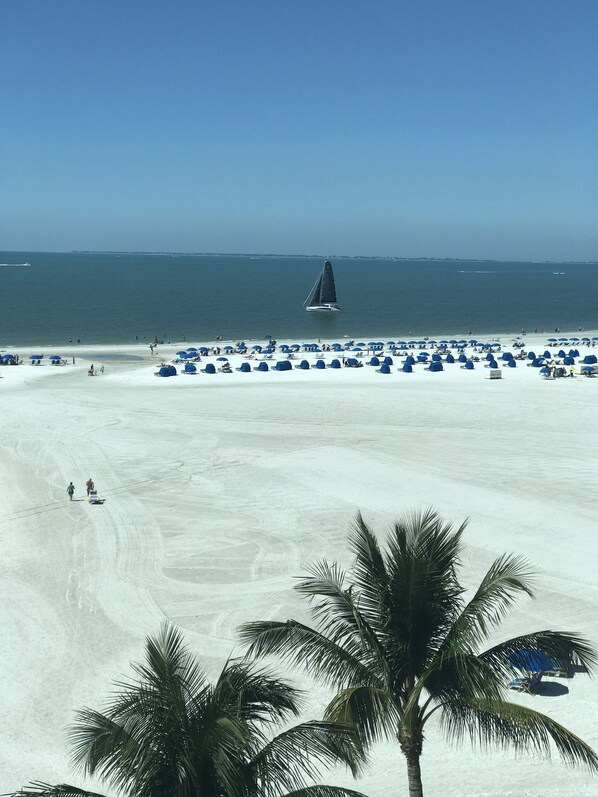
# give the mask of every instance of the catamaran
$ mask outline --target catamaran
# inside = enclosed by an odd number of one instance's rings
[[[305,309],[308,311],[340,311],[337,301],[334,276],[331,262],[327,260],[324,264],[323,268],[316,282],[305,303]]]

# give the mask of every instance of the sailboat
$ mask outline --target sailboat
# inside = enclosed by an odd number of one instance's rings
[[[331,262],[326,260],[316,282],[305,303],[305,309],[308,311],[340,311],[337,301],[334,276]]]

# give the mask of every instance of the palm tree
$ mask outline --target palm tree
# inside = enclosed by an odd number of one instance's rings
[[[294,797],[363,797],[352,790],[313,784],[322,766],[343,762],[357,775],[363,756],[353,728],[330,722],[306,722],[287,728],[272,739],[267,732],[299,714],[299,693],[286,682],[243,662],[228,661],[215,684],[208,682],[197,660],[188,651],[178,630],[165,625],[157,637],[147,639],[145,663],[133,665],[138,680],[116,684],[118,691],[102,712],[86,708],[80,711],[69,735],[73,746],[73,761],[87,775],[95,775],[122,797],[279,797],[289,791]],[[67,784],[53,786],[38,782],[14,794],[36,797],[102,797]]]
[[[494,562],[469,600],[457,577],[465,522],[455,531],[432,510],[402,518],[393,525],[385,551],[359,514],[350,532],[349,543],[355,559],[348,575],[337,565],[323,561],[313,565],[296,589],[309,599],[315,628],[294,621],[245,623],[240,632],[250,657],[277,654],[286,661],[304,666],[309,673],[339,691],[324,713],[326,720],[355,724],[365,747],[383,737],[397,740],[407,763],[410,797],[423,797],[420,763],[425,725],[433,715],[440,715],[442,731],[455,740],[469,734],[473,743],[506,746],[549,753],[552,742],[567,761],[598,769],[598,757],[587,744],[550,718],[523,705],[509,703],[504,685],[512,674],[508,660],[525,649],[536,649],[553,659],[592,667],[598,659],[587,641],[576,634],[548,631],[534,632],[480,649],[520,594],[532,595],[529,567],[520,557],[502,556]]]

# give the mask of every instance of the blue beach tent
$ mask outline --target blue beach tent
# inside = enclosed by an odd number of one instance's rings
[[[265,372],[269,371],[269,367],[267,362],[263,361],[261,361],[254,370],[260,371],[261,372]]]
[[[155,373],[155,376],[163,377],[167,377],[171,376],[171,374],[168,368],[169,367],[163,366]]]
[[[241,372],[246,373],[251,371],[251,367],[249,363],[250,362],[243,362],[237,370]]]
[[[468,360],[465,364],[465,369],[469,370],[473,370],[474,368],[474,363],[472,360]]]
[[[405,360],[405,364],[411,366],[415,364],[415,360],[413,356],[412,355],[408,355]]]
[[[391,356],[386,356],[384,359],[383,364],[388,365],[393,365],[393,360]]]
[[[339,360],[337,359],[333,359],[330,363],[330,368],[335,369],[339,369],[341,368],[341,364]]]
[[[196,366],[192,363],[187,362],[184,367],[184,371],[182,371],[186,374],[196,374],[197,370]]]
[[[467,358],[465,354],[463,353],[461,353],[458,358],[458,361],[461,363],[465,363],[467,362]]]
[[[282,361],[278,361],[275,366],[275,370],[278,371],[285,371],[292,370],[292,363],[288,360],[284,360]]]
[[[439,354],[433,354],[432,357],[432,361],[437,362],[441,361],[441,355]]]
[[[409,363],[405,362],[402,367],[402,372],[407,373],[411,373],[413,372],[413,368],[411,363]]]
[[[325,369],[326,365],[323,359],[320,359],[315,362],[314,367],[319,370],[324,369]]]
[[[309,362],[307,360],[303,360],[296,366],[298,369],[305,370],[309,370],[310,366]]]
[[[378,370],[377,368],[377,372],[383,374],[390,374],[390,369],[389,365],[385,364],[382,364]]]
[[[216,373],[216,369],[213,363],[207,363],[205,367],[202,369],[202,373],[210,374],[214,374]]]
[[[379,358],[377,356],[373,356],[370,360],[368,364],[368,365],[378,367],[380,364]]]
[[[173,376],[177,375],[177,370],[174,365],[169,365],[165,367],[167,367],[171,376]]]
[[[445,362],[451,364],[455,362],[454,357],[454,356],[450,353],[446,355]]]
[[[507,366],[511,368],[515,368],[517,364],[515,359],[513,358],[512,358],[507,361]]]
[[[438,372],[443,371],[443,367],[442,362],[438,361],[432,361],[427,369],[427,370],[431,372]]]
[[[488,367],[491,369],[497,369],[498,367],[498,363],[493,359],[488,363]]]

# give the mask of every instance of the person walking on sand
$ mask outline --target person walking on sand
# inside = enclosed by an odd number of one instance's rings
[[[71,481],[68,486],[66,490],[68,495],[69,495],[69,500],[72,501],[75,488],[72,481]]]
[[[94,488],[95,490],[93,479],[92,481],[91,476],[86,483],[87,496],[89,496],[90,492],[94,491]]]

